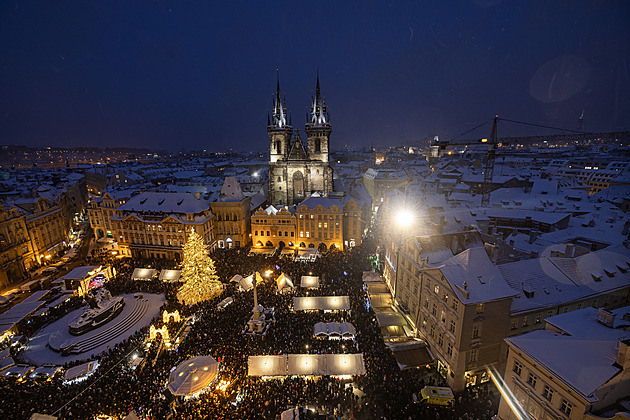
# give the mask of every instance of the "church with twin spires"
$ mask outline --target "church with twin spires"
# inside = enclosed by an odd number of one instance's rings
[[[329,164],[329,138],[331,131],[330,119],[320,87],[318,72],[315,92],[306,120],[304,132],[306,143],[302,140],[299,129],[294,133],[291,121],[287,111],[286,102],[282,97],[278,78],[271,116],[268,116],[268,124],[267,129],[270,141],[269,180],[269,200],[275,207],[296,205],[316,192],[322,196],[326,196],[333,191],[333,171]]]

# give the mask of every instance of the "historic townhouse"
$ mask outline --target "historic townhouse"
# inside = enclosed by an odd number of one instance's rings
[[[166,258],[181,261],[182,255],[182,248],[192,228],[203,238],[205,243],[212,249],[216,246],[213,223],[214,214],[210,211],[210,201],[188,193],[146,192],[134,196],[116,209],[116,215],[111,218],[113,231],[118,243],[121,255],[134,256],[146,258]]]

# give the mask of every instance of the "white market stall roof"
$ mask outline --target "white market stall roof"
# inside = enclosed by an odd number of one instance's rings
[[[407,321],[405,319],[401,314],[394,312],[382,312],[380,313],[376,313],[376,317],[379,325],[381,328],[393,326],[400,326],[402,327],[407,325]]]
[[[295,354],[271,356],[250,356],[248,359],[248,376],[314,376],[337,375],[358,375],[365,374],[365,367],[362,353],[356,354]]]
[[[50,293],[50,291],[48,290],[40,290],[33,293],[28,297],[21,302],[21,303],[25,303],[36,302],[40,300]]]
[[[132,280],[149,280],[155,275],[156,271],[155,269],[145,268],[135,268],[133,273],[132,276]]]
[[[301,278],[301,282],[300,286],[303,288],[318,288],[319,286],[319,276],[302,276]]]
[[[392,300],[391,295],[387,294],[388,295],[381,294],[378,294],[374,295],[368,295],[371,307],[388,307],[392,305]]]
[[[299,249],[296,258],[295,256],[295,260],[315,261],[318,255],[318,251],[314,248],[306,248],[304,249]]]
[[[333,336],[340,337],[355,337],[356,331],[353,325],[347,322],[340,323],[336,322],[326,323],[320,322],[315,324],[314,329],[314,335],[320,337],[328,336],[329,337]]]
[[[219,309],[223,309],[233,302],[233,298],[231,297],[227,297],[218,304],[217,307]]]
[[[0,360],[0,372],[11,367],[15,365],[15,363],[11,356],[9,356],[1,359]]]
[[[253,288],[253,284],[254,276],[255,274],[256,281],[260,285],[263,281],[263,279],[259,272],[254,272],[256,273],[243,278],[239,285],[244,291],[247,291]]]
[[[370,271],[364,271],[362,276],[363,282],[382,282],[382,277],[378,272]]]
[[[37,413],[33,413],[30,418],[30,420],[56,420],[59,418],[58,417],[50,415]]]
[[[103,268],[102,266],[82,266],[74,269],[62,277],[63,279],[74,280],[82,280],[87,277],[91,275],[92,272],[97,272]]]
[[[64,377],[64,381],[70,381],[78,379],[82,377],[87,376],[95,372],[99,365],[98,361],[93,361],[76,366],[70,368],[65,372]]]
[[[33,313],[46,303],[42,301],[37,301],[33,302],[21,303],[15,305],[4,313],[0,314],[0,325],[11,325],[15,324],[19,322]]]
[[[180,363],[175,370],[170,373],[168,388],[173,395],[182,395],[186,396],[193,395],[204,389],[217,377],[219,369],[219,364],[212,356],[197,356]]]
[[[318,297],[294,297],[294,310],[298,311],[301,310],[349,310],[350,308],[349,300],[348,296],[320,296]]]
[[[181,270],[176,270],[162,269],[159,275],[159,280],[167,282],[175,282],[179,280],[181,276]]]
[[[249,256],[257,255],[272,255],[276,252],[277,248],[275,247],[252,247],[249,252]]]
[[[290,277],[283,273],[276,279],[278,289],[279,293],[286,289],[294,289],[295,287]]]

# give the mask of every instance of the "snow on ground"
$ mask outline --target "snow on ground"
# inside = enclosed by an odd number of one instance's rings
[[[51,349],[48,345],[51,334],[55,334],[52,339],[61,343],[70,340],[82,339],[97,334],[113,325],[119,320],[124,318],[132,309],[136,299],[133,294],[122,295],[125,299],[125,308],[118,316],[103,326],[79,336],[74,336],[69,333],[68,325],[76,318],[82,314],[85,308],[81,308],[70,313],[39,331],[29,342],[22,356],[24,361],[35,365],[50,364],[61,365],[68,362],[91,359],[93,355],[106,351],[108,347],[112,347],[132,336],[135,332],[151,323],[152,319],[160,314],[160,309],[164,302],[164,295],[158,294],[142,293],[144,299],[149,301],[148,309],[142,318],[130,329],[99,347],[85,353],[63,356]]]

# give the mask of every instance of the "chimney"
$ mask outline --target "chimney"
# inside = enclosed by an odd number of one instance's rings
[[[537,237],[539,232],[537,230],[533,229],[530,230],[529,239],[529,244],[533,244],[535,241]]]
[[[201,196],[201,192],[198,191],[194,193],[195,198],[198,200],[200,200]]]
[[[623,370],[627,370],[630,369],[630,339],[626,339],[618,342],[618,352],[616,362],[618,365],[623,367]]]
[[[484,246],[487,253],[492,263],[496,264],[498,260],[499,250],[499,246],[494,244],[486,243],[485,242]]]
[[[567,258],[573,258],[575,255],[575,245],[573,244],[566,244],[565,253],[564,257]]]

